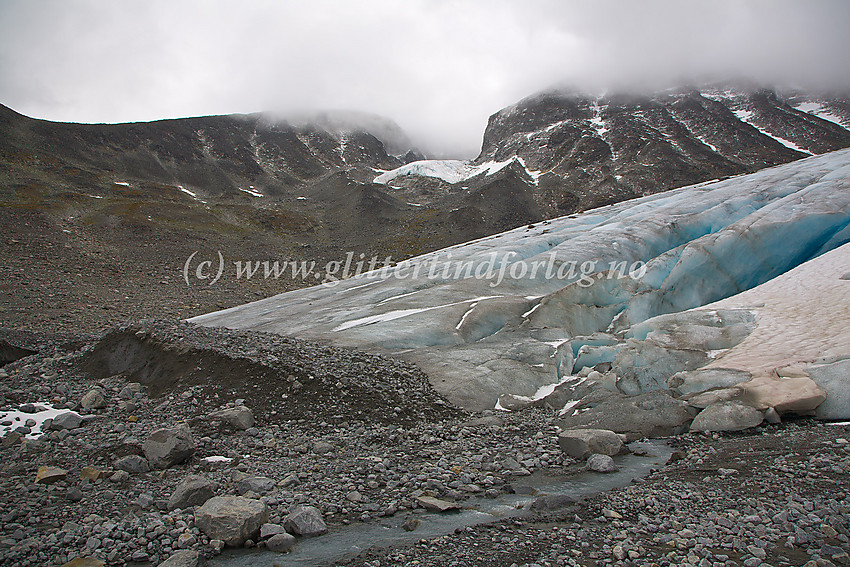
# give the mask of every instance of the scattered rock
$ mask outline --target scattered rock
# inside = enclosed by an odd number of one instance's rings
[[[218,485],[207,478],[195,475],[189,475],[178,484],[168,501],[168,509],[170,510],[187,508],[193,506],[200,506],[215,495]]]
[[[105,472],[93,467],[86,466],[81,468],[80,473],[80,479],[85,480],[91,482],[95,482],[104,475]]]
[[[297,535],[308,537],[321,535],[327,533],[328,530],[321,513],[318,509],[312,506],[302,506],[298,505],[284,519],[283,525],[287,532]]]
[[[296,542],[296,538],[292,535],[284,532],[274,535],[266,541],[266,546],[271,552],[284,553],[290,551]]]
[[[608,473],[615,472],[619,469],[610,456],[603,454],[592,454],[587,460],[586,468],[591,471],[603,473]]]
[[[38,468],[35,480],[36,484],[51,484],[58,481],[66,479],[67,471],[59,467],[51,466],[42,466]]]
[[[551,494],[537,497],[531,504],[530,509],[536,511],[549,511],[561,509],[569,506],[575,503],[577,499],[565,494]]]
[[[284,527],[278,524],[270,523],[266,523],[261,526],[260,531],[260,539],[263,540],[277,534],[286,533],[286,531]]]
[[[250,491],[261,495],[274,489],[277,483],[273,478],[252,476],[254,477],[247,477],[238,482],[237,487],[238,494],[244,494]]]
[[[781,418],[774,408],[770,407],[765,411],[764,416],[765,421],[771,424],[776,424],[781,423]]]
[[[202,506],[195,510],[194,516],[196,526],[212,539],[218,539],[230,546],[238,546],[258,535],[261,526],[268,522],[269,512],[267,505],[261,501],[237,496],[216,496],[206,501]]]
[[[194,453],[194,443],[189,426],[182,424],[172,428],[164,428],[154,431],[143,444],[143,450],[151,467],[158,469],[168,468],[185,460]]]
[[[413,531],[417,529],[420,523],[419,519],[412,516],[407,516],[401,525],[402,529],[409,532]]]
[[[150,465],[146,459],[138,455],[129,455],[119,459],[112,464],[116,469],[125,471],[131,474],[136,474],[145,473],[150,471]]]
[[[429,496],[419,496],[416,500],[422,507],[430,511],[443,512],[455,510],[460,510],[461,508],[460,504],[439,499]]]

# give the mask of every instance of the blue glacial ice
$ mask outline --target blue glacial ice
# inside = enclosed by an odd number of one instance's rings
[[[279,295],[190,320],[199,324],[273,332],[391,354],[416,363],[428,373],[435,388],[454,403],[472,409],[493,408],[502,393],[531,397],[542,389],[602,363],[610,365],[621,394],[636,395],[667,387],[667,381],[677,373],[698,371],[719,353],[740,343],[754,327],[751,311],[727,308],[712,315],[687,313],[691,310],[749,290],[850,241],[850,150],[842,150],[733,178],[686,187],[524,227],[413,258],[391,268]]]

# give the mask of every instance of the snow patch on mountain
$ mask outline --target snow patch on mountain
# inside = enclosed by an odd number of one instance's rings
[[[455,184],[482,175],[493,175],[517,160],[534,180],[540,175],[540,171],[530,171],[521,158],[515,156],[507,160],[499,161],[492,160],[479,165],[475,165],[469,161],[457,160],[422,160],[409,163],[393,170],[384,172],[374,178],[373,182],[387,185],[396,179],[408,176],[415,176],[428,177],[440,179],[450,184]]]
[[[741,121],[755,128],[765,135],[777,141],[788,148],[805,154],[812,155],[812,152],[800,147],[792,142],[776,135],[756,124],[752,122],[753,112],[743,109],[736,109],[733,112]]]
[[[805,102],[794,106],[798,110],[811,114],[825,120],[835,123],[843,128],[848,129],[850,122],[831,112],[821,103],[817,102]]]

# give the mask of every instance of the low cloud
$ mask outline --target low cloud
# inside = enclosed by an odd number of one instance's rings
[[[848,88],[850,80],[850,40],[845,28],[850,19],[850,4],[841,0],[796,2],[783,0],[646,1],[642,2],[531,0],[522,4],[501,0],[456,2],[419,0],[303,3],[274,1],[242,3],[207,1],[174,2],[159,0],[124,2],[7,0],[0,4],[0,102],[30,116],[62,121],[111,122],[254,111],[290,112],[324,108],[361,110],[389,116],[432,153],[459,156],[476,155],[489,114],[533,92],[558,83],[593,90],[605,87],[652,87],[730,76],[815,88]]]

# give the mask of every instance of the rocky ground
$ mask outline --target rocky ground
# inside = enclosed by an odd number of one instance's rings
[[[543,409],[496,415],[470,414],[450,407],[431,390],[425,376],[414,367],[383,357],[268,335],[199,328],[190,325],[152,321],[117,328],[83,345],[39,335],[4,334],[4,341],[40,351],[0,368],[0,408],[25,411],[10,423],[0,450],[0,563],[7,565],[62,565],[78,557],[91,557],[109,564],[151,565],[213,556],[228,544],[286,548],[289,536],[267,537],[276,531],[298,531],[292,511],[317,514],[310,525],[335,530],[347,524],[402,516],[413,530],[429,495],[443,502],[461,502],[472,495],[498,497],[529,473],[568,475],[585,466],[559,449],[555,416]],[[846,493],[850,460],[849,427],[799,420],[743,432],[709,436],[694,433],[668,439],[677,450],[670,464],[639,482],[549,513],[537,513],[473,528],[406,547],[367,551],[344,565],[691,565],[850,565],[850,511]],[[199,504],[211,496],[241,496],[244,500],[221,500],[222,505],[250,502],[259,508],[250,521],[266,524],[263,541],[250,529],[234,537],[211,526],[209,506]],[[39,439],[26,438],[27,416],[45,404],[77,411],[81,420],[58,418]]]

